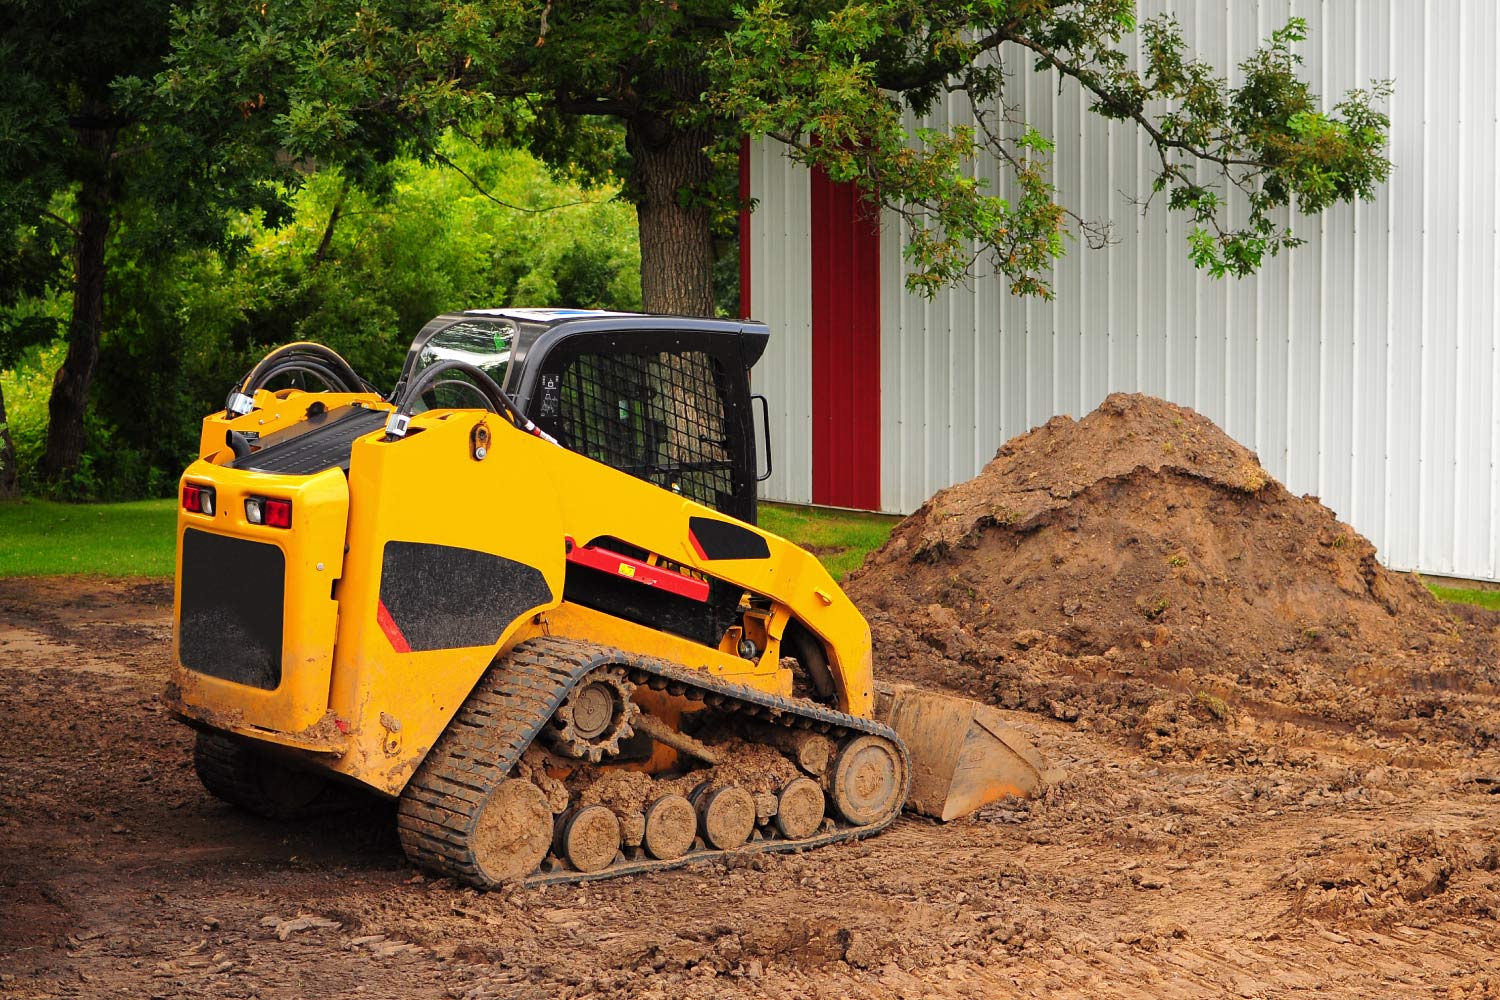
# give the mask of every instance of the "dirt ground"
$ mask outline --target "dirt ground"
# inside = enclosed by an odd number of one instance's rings
[[[998,705],[1066,775],[1038,801],[1000,803],[948,826],[910,817],[868,842],[581,886],[480,893],[419,874],[399,852],[391,807],[380,804],[296,825],[255,820],[207,796],[192,773],[190,733],[161,708],[170,646],[170,584],[159,581],[3,580],[0,591],[0,996],[41,997],[901,997],[1500,997],[1500,706],[1494,650],[1500,616],[1448,612],[1411,580],[1380,569],[1368,544],[1311,499],[1292,497],[1201,417],[1131,396],[1081,421],[1055,422],[1008,446],[977,481],[941,494],[904,524],[849,588],[873,618],[881,674],[964,691]]]
[[[189,733],[160,708],[170,631],[169,586],[159,582],[14,580],[0,584],[0,706],[8,731],[0,750],[0,995],[27,997],[523,997],[586,996],[959,997],[1500,996],[1500,762],[1494,750],[1428,742],[1412,734],[1342,735],[1247,712],[1204,759],[1161,761],[1112,730],[1095,731],[1033,711],[1008,713],[1070,777],[1037,803],[999,806],[947,826],[909,817],[867,843],[580,887],[483,894],[420,876],[401,856],[385,806],[295,825],[255,820],[208,797],[192,774]]]

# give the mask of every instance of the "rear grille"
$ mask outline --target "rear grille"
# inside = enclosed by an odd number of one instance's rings
[[[341,468],[348,472],[354,440],[381,428],[388,416],[386,412],[351,406],[328,412],[321,418],[315,417],[262,441],[262,449],[230,463],[230,468],[294,475],[310,475],[332,468]]]
[[[188,528],[184,531],[180,587],[179,658],[185,668],[221,679],[269,690],[280,686],[286,560],[277,546]]]

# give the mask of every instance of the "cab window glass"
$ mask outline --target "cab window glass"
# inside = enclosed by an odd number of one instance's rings
[[[515,327],[510,323],[485,320],[466,320],[455,324],[434,335],[422,348],[413,372],[413,378],[438,361],[453,360],[462,361],[480,368],[504,389],[516,335]],[[441,377],[422,397],[419,409],[466,408],[483,405],[481,396],[467,386],[472,384],[472,378],[460,371],[453,371]]]

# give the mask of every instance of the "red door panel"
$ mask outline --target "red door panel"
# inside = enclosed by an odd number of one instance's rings
[[[878,213],[861,199],[854,183],[834,184],[822,170],[814,170],[811,177],[812,329],[812,495],[813,503],[874,510],[880,507],[880,294]]]

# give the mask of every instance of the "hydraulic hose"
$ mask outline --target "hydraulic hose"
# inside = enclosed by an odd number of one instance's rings
[[[338,354],[326,346],[310,342],[297,342],[272,350],[240,381],[230,393],[226,408],[230,413],[241,414],[250,412],[253,394],[277,376],[296,371],[312,375],[325,385],[328,391],[351,393],[366,391],[378,393],[378,389],[362,377]]]
[[[415,404],[427,390],[437,385],[461,381],[442,377],[453,372],[461,372],[473,380],[472,384],[460,383],[476,391],[485,401],[492,412],[503,415],[521,430],[555,444],[556,440],[536,426],[488,374],[478,367],[467,362],[451,359],[437,362],[425,369],[414,379],[399,388],[399,395],[393,401],[397,407],[387,425],[387,438],[403,437]]]

